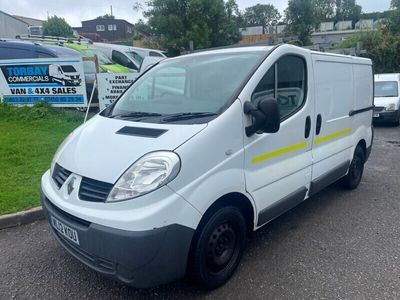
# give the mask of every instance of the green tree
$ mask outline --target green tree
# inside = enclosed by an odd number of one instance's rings
[[[73,31],[70,25],[66,22],[64,18],[55,16],[53,16],[48,18],[48,20],[43,22],[43,34],[47,36],[69,37],[73,36]]]
[[[315,20],[317,22],[317,26],[322,22],[324,22],[329,21],[333,19],[335,15],[335,1],[337,0],[314,0],[314,5],[313,3],[314,8]]]
[[[289,0],[287,9],[285,11],[285,20],[287,24],[287,32],[297,36],[302,45],[311,45],[310,35],[315,26],[316,22],[316,17],[315,8],[313,0]]]
[[[361,15],[362,11],[362,7],[361,6],[356,4],[356,0],[336,0],[336,10],[335,21],[352,20],[354,26],[354,23],[360,20]]]
[[[277,24],[281,17],[279,12],[273,5],[269,4],[256,4],[256,5],[246,8],[243,16],[246,26],[262,26],[263,30],[263,35],[267,31],[269,27]]]
[[[357,43],[361,42],[362,48],[366,52],[361,56],[369,58],[373,61],[375,73],[398,73],[400,69],[400,36],[389,33],[384,30],[376,30],[374,31],[366,31],[360,32],[347,39],[338,46],[338,48],[353,48],[357,46]]]
[[[148,9],[143,13],[148,19],[148,24],[153,32],[160,36],[161,47],[171,50],[175,55],[182,49],[188,49],[189,41],[193,41],[196,49],[227,45],[238,42],[240,38],[239,29],[239,20],[238,9],[235,1],[213,0],[151,0],[147,3]]]
[[[392,0],[391,3],[391,7],[392,11],[390,13],[389,17],[387,21],[387,30],[391,33],[396,35],[400,35],[400,0]]]
[[[115,19],[115,16],[110,14],[106,14],[102,16],[99,16],[95,19]]]

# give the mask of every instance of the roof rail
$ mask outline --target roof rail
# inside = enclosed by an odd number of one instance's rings
[[[65,43],[86,44],[93,44],[93,41],[82,36],[74,37],[61,37],[53,36],[35,35],[31,35],[27,34],[25,35],[18,35],[17,34],[16,39],[28,41],[38,42],[53,43],[58,45],[62,45]]]

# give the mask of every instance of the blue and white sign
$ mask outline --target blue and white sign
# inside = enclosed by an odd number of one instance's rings
[[[87,105],[86,91],[82,60],[79,58],[43,58],[41,59],[32,59],[4,60],[0,61],[0,96],[4,102],[17,105],[32,105],[36,102],[41,101],[46,101],[56,107],[83,107]]]

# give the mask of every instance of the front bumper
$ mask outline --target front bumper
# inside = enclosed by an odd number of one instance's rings
[[[182,278],[185,274],[188,255],[194,230],[186,226],[174,224],[152,230],[142,231],[130,231],[112,228],[89,222],[71,215],[60,209],[49,201],[45,195],[41,193],[42,204],[46,215],[50,222],[50,215],[78,232],[80,246],[75,244],[67,239],[51,226],[53,233],[60,244],[73,256],[89,267],[103,274],[133,286],[142,288],[154,286],[170,282]]]
[[[395,122],[399,120],[400,116],[400,111],[398,110],[394,111],[386,111],[374,112],[374,115],[373,121],[376,122]],[[379,116],[375,116],[375,115],[377,115]]]

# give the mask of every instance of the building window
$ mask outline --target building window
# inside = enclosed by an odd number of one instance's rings
[[[127,29],[127,33],[132,33],[132,27],[128,26]]]
[[[96,25],[96,31],[105,31],[105,26],[103,25]]]
[[[108,31],[116,31],[117,29],[116,24],[109,24],[108,27]]]

